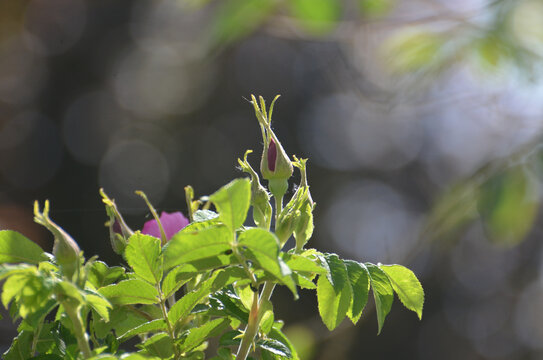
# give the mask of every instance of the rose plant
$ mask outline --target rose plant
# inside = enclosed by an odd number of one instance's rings
[[[379,333],[391,308],[395,292],[403,305],[421,318],[424,298],[423,289],[413,272],[402,266],[362,263],[305,247],[313,232],[313,203],[307,179],[306,160],[288,156],[271,127],[274,100],[267,111],[263,98],[256,99],[253,95],[252,102],[262,133],[264,146],[259,173],[267,182],[267,188],[262,185],[259,175],[247,161],[249,150],[239,162],[240,169],[250,176],[232,181],[208,197],[195,200],[192,186],[185,187],[189,220],[180,213],[158,215],[143,193],[137,192],[147,204],[154,219],[146,223],[141,231],[132,231],[125,222],[114,201],[101,191],[107,214],[112,248],[125,259],[126,265],[110,266],[94,257],[86,260],[73,238],[49,218],[49,204],[46,200],[43,210],[35,203],[35,221],[48,229],[55,237],[51,255],[19,233],[8,230],[0,231],[0,280],[4,281],[0,299],[18,325],[18,335],[4,355],[5,359],[187,359],[245,360],[249,357],[267,359],[299,359],[296,350],[282,331],[283,322],[275,318],[271,297],[276,285],[286,286],[297,300],[299,288],[316,290],[319,314],[328,329],[333,330],[347,317],[355,325],[360,318],[371,290],[374,297]],[[285,206],[283,202],[294,167],[301,173],[301,182]],[[292,235],[296,245],[289,249],[284,246]],[[122,345],[129,340],[136,348]]]

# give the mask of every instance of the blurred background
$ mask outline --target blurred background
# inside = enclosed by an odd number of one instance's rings
[[[316,227],[311,246],[361,261],[405,264],[417,273],[427,293],[424,313],[421,323],[396,300],[381,335],[377,337],[376,317],[371,303],[356,328],[346,322],[330,334],[319,320],[314,293],[303,293],[298,302],[279,288],[274,295],[275,308],[304,359],[543,359],[543,272],[542,223],[543,133],[543,1],[539,0],[343,0],[93,0],[20,0],[0,2],[0,228],[18,230],[50,251],[52,238],[32,221],[32,201],[50,199],[52,206],[51,216],[79,242],[87,257],[96,254],[109,263],[121,261],[110,249],[105,213],[97,190],[102,187],[116,200],[134,230],[150,218],[146,207],[133,190],[143,189],[159,210],[186,212],[183,187],[191,183],[198,196],[209,194],[233,178],[241,176],[236,161],[248,148],[256,151],[249,160],[257,168],[262,145],[260,131],[251,106],[246,100],[252,93],[270,99],[281,93],[274,112],[274,128],[288,153],[310,158],[308,176],[316,206]],[[9,319],[1,323],[0,351],[7,349],[14,333]]]

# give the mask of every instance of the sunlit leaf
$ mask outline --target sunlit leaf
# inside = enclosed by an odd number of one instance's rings
[[[118,338],[119,340],[124,341],[134,336],[150,332],[164,330],[167,328],[165,321],[162,319],[154,319],[156,320],[149,321],[129,330],[122,334]]]
[[[229,320],[225,318],[219,318],[211,321],[207,322],[201,326],[190,329],[188,335],[183,342],[181,349],[182,352],[188,352],[192,350],[203,343],[206,339],[217,336],[228,326]]]
[[[243,178],[234,180],[220,189],[209,197],[219,212],[219,219],[228,227],[233,231],[240,227],[246,219],[250,204],[251,193],[250,186],[250,180]]]
[[[149,284],[141,280],[134,279],[132,280],[125,280],[115,284],[100,288],[98,292],[107,298],[112,303],[121,305],[130,304],[153,304],[158,302],[158,292],[156,288]]]
[[[349,281],[351,285],[353,293],[352,300],[347,315],[355,325],[357,323],[367,302],[370,287],[368,271],[364,264],[349,260],[344,262],[347,270]]]
[[[379,268],[385,272],[388,277],[393,288],[403,305],[410,310],[416,312],[420,320],[422,317],[422,313],[424,302],[424,292],[420,283],[414,273],[410,270],[400,265],[380,265]]]
[[[174,351],[174,346],[172,338],[166,333],[158,333],[147,339],[137,346],[144,350],[144,353],[151,355],[156,356],[162,359],[169,359],[173,355]]]
[[[279,258],[279,241],[274,234],[266,230],[259,228],[254,228],[243,232],[239,237],[238,241],[242,254],[247,258],[255,262],[261,268],[272,275],[278,280],[289,288],[296,297],[297,295],[296,287],[291,277],[291,271],[285,263]]]
[[[218,225],[198,231],[190,232],[182,231],[173,236],[171,240],[163,247],[164,265],[165,268],[170,268],[177,265],[207,258],[211,258],[219,255],[231,250],[232,233],[225,225]]]
[[[317,294],[319,313],[324,323],[330,331],[334,329],[344,320],[350,307],[352,299],[352,289],[348,279],[347,268],[339,258],[335,255],[329,255],[327,258],[330,269],[328,276],[323,275],[319,276],[317,283]]]
[[[32,347],[33,333],[32,331],[23,331],[15,338],[14,338],[9,349],[7,351],[3,356],[3,359],[8,360],[25,360],[30,358],[31,356],[30,352]]]
[[[170,309],[168,313],[168,318],[174,325],[176,322],[184,320],[194,307],[207,296],[225,286],[226,282],[229,277],[223,270],[214,272],[212,276],[199,286],[198,289],[185,295],[174,304]]]
[[[137,232],[130,237],[124,252],[124,256],[127,262],[137,275],[146,281],[152,284],[158,284],[162,278],[162,261],[160,240],[152,236],[142,234]]]
[[[32,264],[37,264],[41,261],[48,260],[43,250],[38,245],[27,238],[23,235],[17,232],[9,230],[2,230],[0,233],[0,263],[15,263],[24,262]]]
[[[381,331],[386,317],[391,309],[393,301],[393,288],[385,272],[378,267],[367,262],[365,265],[369,273],[370,282],[374,297],[378,322],[378,335]]]

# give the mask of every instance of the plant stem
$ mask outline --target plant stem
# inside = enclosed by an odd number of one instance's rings
[[[37,345],[43,324],[43,323],[44,322],[40,321],[37,328],[34,332],[33,337],[31,348],[31,356],[34,357],[35,355]]]
[[[270,299],[276,284],[267,280],[265,283],[259,298],[257,291],[254,291],[253,300],[249,317],[248,324],[246,328],[236,356],[236,360],[246,360],[251,346],[258,331],[261,319],[263,315],[262,311],[264,302]],[[280,213],[283,207],[283,197],[275,197],[275,226],[277,226],[277,221]]]
[[[277,223],[279,215],[283,208],[283,200],[282,196],[281,198],[274,197],[275,201],[275,222],[274,226],[277,227]]]
[[[264,283],[264,286],[260,296],[260,300],[259,304],[260,308],[262,308],[262,304],[266,301],[270,300],[272,294],[275,287],[275,283],[268,281]],[[264,314],[259,314],[262,315]]]
[[[246,328],[236,356],[236,360],[246,360],[249,353],[250,348],[258,331],[260,319],[259,309],[259,305],[258,292],[255,291],[253,294],[253,300],[251,308],[249,315],[248,324]]]
[[[73,327],[78,346],[83,355],[85,360],[93,356],[88,342],[88,337],[86,333],[85,328],[78,309],[78,306],[73,306],[68,300],[62,303],[65,309],[67,314],[71,320]]]
[[[164,296],[160,288],[157,285],[157,289],[159,292],[159,302],[163,317],[168,329],[168,333],[172,341],[175,355],[175,359],[179,359],[180,355],[179,350],[175,344],[175,335],[173,327],[169,319],[167,314],[167,310],[165,305],[166,299],[164,299]]]

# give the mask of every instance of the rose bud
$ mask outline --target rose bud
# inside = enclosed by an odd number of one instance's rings
[[[238,159],[238,163],[240,164],[241,170],[247,173],[251,176],[251,204],[253,208],[253,218],[256,225],[262,228],[269,229],[272,215],[272,207],[269,201],[270,196],[264,187],[260,183],[258,175],[250,165],[247,159],[248,154],[252,152],[252,150],[247,150],[244,156],[244,160]]]
[[[128,242],[128,238],[133,234],[133,231],[128,227],[119,211],[116,206],[115,202],[106,195],[103,189],[100,189],[100,193],[103,201],[106,207],[106,212],[109,218],[108,222],[105,224],[109,229],[110,238],[111,244],[113,249],[117,254],[122,255],[126,246]]]
[[[275,101],[280,95],[276,96],[269,108],[269,116],[266,110],[264,99],[260,96],[260,107],[256,99],[252,94],[252,103],[254,107],[256,116],[259,122],[261,128],[264,145],[260,167],[262,177],[268,181],[268,187],[275,198],[282,198],[286,192],[288,187],[288,179],[292,176],[293,170],[292,164],[281,144],[274,133],[271,128],[271,118]]]
[[[78,281],[79,268],[82,262],[81,255],[81,251],[79,247],[69,234],[65,232],[62,228],[49,219],[49,201],[46,199],[43,212],[40,213],[39,209],[39,205],[37,201],[34,204],[34,218],[35,222],[47,228],[52,233],[54,237],[53,254],[57,263],[60,267],[62,273],[69,281],[76,282]]]
[[[283,245],[293,233],[296,240],[296,251],[300,252],[305,244],[311,236],[313,231],[313,209],[315,205],[312,199],[309,191],[309,187],[307,183],[306,168],[306,163],[307,159],[297,159],[296,156],[293,165],[299,168],[301,173],[301,182],[295,193],[289,202],[288,202],[279,215],[276,233],[282,245]]]

